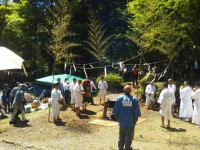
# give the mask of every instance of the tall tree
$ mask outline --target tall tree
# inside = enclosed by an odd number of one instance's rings
[[[60,64],[65,61],[66,61],[67,57],[69,57],[69,53],[68,52],[70,48],[77,46],[79,46],[79,44],[71,42],[68,38],[73,34],[69,31],[69,26],[71,18],[72,17],[70,12],[69,7],[68,1],[64,0],[57,0],[55,4],[50,10],[50,16],[47,21],[50,26],[51,30],[50,29],[51,38],[50,42],[48,46],[48,50],[49,54],[53,57],[54,60],[53,71],[56,64]]]
[[[91,14],[89,18],[90,21],[88,33],[88,40],[86,42],[88,45],[88,47],[85,47],[97,60],[102,61],[106,59],[105,53],[107,49],[111,46],[112,42],[111,40],[112,36],[105,37],[104,38],[106,29],[105,31],[103,24],[95,17],[94,13],[91,13]]]
[[[128,4],[128,11],[131,16],[129,20],[130,25],[133,32],[130,38],[139,46],[142,51],[153,51],[158,50],[163,53],[164,53],[170,58],[174,58],[180,51],[188,49],[192,50],[193,44],[198,45],[199,36],[199,28],[198,28],[200,24],[199,19],[200,19],[199,15],[199,11],[200,3],[198,0],[189,0],[185,1],[179,0],[171,0],[167,1],[163,0],[162,1],[158,0],[134,0]]]

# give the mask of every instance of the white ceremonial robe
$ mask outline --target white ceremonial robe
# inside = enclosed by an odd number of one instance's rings
[[[192,97],[194,100],[194,109],[193,113],[192,122],[193,123],[197,125],[200,125],[200,89],[196,90],[194,93],[193,91]]]
[[[156,90],[155,86],[151,84],[148,84],[146,87],[145,91],[146,95],[146,101],[145,105],[148,106],[150,105],[150,101],[153,101],[154,99],[154,97]]]
[[[60,112],[60,105],[58,101],[59,99],[63,99],[63,97],[60,90],[57,90],[54,88],[51,93],[52,108],[53,113],[53,117],[58,117]]]
[[[105,97],[107,93],[108,86],[106,81],[101,81],[103,80],[99,81],[98,86],[98,88],[100,89],[99,96],[100,94],[100,99],[105,99]]]
[[[75,88],[77,84],[78,83],[73,84],[75,83],[71,83],[69,89],[71,93],[71,104],[74,104],[75,102]]]
[[[82,104],[83,100],[83,95],[80,93],[84,91],[83,86],[82,85],[78,85],[78,83],[75,87],[75,107],[80,107],[84,104]]]
[[[192,87],[184,87],[186,88],[180,89],[180,96],[181,100],[180,105],[179,117],[182,118],[191,118],[193,114],[192,98],[192,94],[193,92],[191,88]]]
[[[176,88],[177,87],[173,84],[168,84],[168,88],[170,91],[171,92],[174,94],[175,94]]]
[[[161,108],[159,112],[161,115],[162,116],[167,119],[170,120],[171,120],[172,115],[171,112],[171,106],[175,101],[175,97],[173,93],[168,89],[163,89],[160,94],[159,96],[158,103],[160,103]]]

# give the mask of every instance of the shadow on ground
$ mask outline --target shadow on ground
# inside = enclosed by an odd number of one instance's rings
[[[68,122],[64,122],[61,120],[57,121],[59,122],[55,122],[55,125],[58,126],[66,126],[66,123]]]
[[[19,121],[12,126],[22,128],[33,126],[27,123],[21,122],[23,121]]]
[[[188,130],[181,128],[176,128],[170,127],[172,128],[167,128],[166,127],[167,131],[172,132],[186,132]]]
[[[83,114],[92,115],[96,115],[97,113],[93,111],[89,110],[85,110],[83,111],[82,109],[81,113]]]

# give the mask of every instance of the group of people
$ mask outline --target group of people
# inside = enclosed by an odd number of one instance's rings
[[[19,118],[18,116],[21,112],[22,116],[22,121],[24,122],[28,122],[30,121],[26,119],[25,114],[24,106],[26,103],[25,97],[24,96],[24,92],[27,88],[27,85],[25,84],[21,84],[17,82],[15,85],[15,86],[11,91],[7,84],[6,83],[2,91],[2,95],[1,98],[2,104],[0,104],[0,111],[2,118],[7,118],[7,114],[11,112],[12,112],[12,115],[9,123],[11,124],[15,123],[18,118]]]
[[[88,104],[89,103],[94,104],[93,97],[93,93],[96,92],[97,89],[93,81],[89,79],[83,80],[85,81],[80,80],[76,81],[78,80],[75,78],[74,78],[72,83],[69,83],[67,77],[64,82],[65,83],[61,83],[60,77],[59,79],[58,77],[57,82],[54,86],[54,88],[51,93],[51,99],[52,103],[53,115],[54,122],[57,122],[60,118],[59,119],[60,108],[61,102],[66,108],[69,104],[70,106],[72,111],[75,111],[76,115],[79,116],[81,115],[80,110],[81,106],[82,108],[82,110],[85,111]],[[108,87],[108,85],[103,76],[102,75],[101,79],[98,84],[98,88],[100,91],[100,103],[101,105],[101,101],[105,101],[105,97]]]
[[[200,128],[200,81],[196,83],[194,88],[191,87],[189,81],[184,81],[183,85],[182,86],[181,85],[179,90],[180,100],[179,114],[179,118],[184,121],[190,121],[195,124],[195,127]],[[159,111],[162,117],[161,118],[162,122],[162,126],[164,126],[164,119],[165,117],[168,121],[168,125],[167,126],[169,129],[170,125],[170,121],[172,117],[173,115],[174,117],[174,108],[176,101],[177,101],[175,97],[176,87],[173,83],[172,79],[168,79],[168,83],[164,83],[163,85],[163,89],[160,94],[157,102],[160,104],[160,111]],[[154,100],[156,89],[155,85],[151,82],[146,86],[145,92],[146,96],[146,101],[145,105],[147,106],[147,109],[151,109],[154,103]]]

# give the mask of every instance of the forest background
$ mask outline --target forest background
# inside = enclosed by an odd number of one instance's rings
[[[156,68],[157,72],[162,72],[169,63],[167,75],[176,79],[183,78],[198,78],[199,72],[199,68],[193,64],[200,62],[200,0],[126,0],[67,0],[16,0],[12,1],[6,0],[2,0],[0,7],[0,45],[9,48],[18,54],[25,60],[24,64],[29,76],[25,79],[30,80],[52,74],[69,73],[71,68],[72,74],[85,77],[84,71],[84,67],[101,67],[99,68],[86,70],[89,76],[95,76],[104,73],[104,66],[114,63],[123,62],[131,67],[137,64],[141,64],[152,63],[152,67]],[[119,68],[116,66],[108,68],[108,72],[116,72]],[[147,70],[143,64],[140,69]],[[73,68],[73,63],[77,69],[76,72]],[[158,63],[153,63],[167,60],[166,62]],[[14,70],[11,74],[15,74]],[[20,72],[16,70],[16,74]]]

